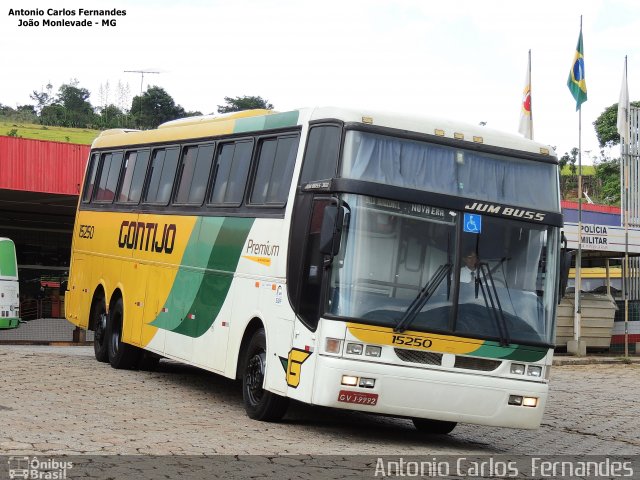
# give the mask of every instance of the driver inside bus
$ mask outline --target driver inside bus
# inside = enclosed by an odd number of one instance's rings
[[[462,257],[462,259],[464,264],[461,268],[460,275],[460,283],[470,283],[474,281],[478,276],[478,268],[479,260],[476,252],[472,250]]]

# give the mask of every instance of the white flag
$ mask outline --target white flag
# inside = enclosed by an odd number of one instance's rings
[[[523,90],[523,96],[521,106],[521,111],[519,127],[518,131],[526,138],[533,139],[532,107],[531,92],[531,51],[529,51],[529,57],[524,89]]]
[[[630,108],[628,91],[627,76],[627,62],[625,57],[623,77],[620,94],[618,105],[617,130],[621,137],[621,141],[628,144],[629,128],[629,112]]]

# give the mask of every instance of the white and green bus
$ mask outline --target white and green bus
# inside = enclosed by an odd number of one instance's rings
[[[69,322],[95,331],[95,357],[117,368],[147,368],[164,356],[242,381],[245,407],[250,418],[275,421],[285,414],[288,398],[311,404],[412,418],[418,430],[446,434],[459,422],[535,429],[540,423],[547,397],[557,295],[561,217],[557,160],[547,146],[485,128],[438,119],[332,108],[314,108],[279,113],[264,110],[172,121],[150,131],[108,130],[94,141],[77,212],[65,313]]]
[[[19,313],[20,307],[18,272],[15,243],[9,238],[0,237],[0,329],[9,329],[18,327],[20,323],[20,318]]]

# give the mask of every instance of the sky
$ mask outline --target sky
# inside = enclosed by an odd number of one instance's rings
[[[105,102],[104,87],[110,83],[108,103],[116,103],[116,84],[128,85],[131,97],[140,93],[141,76],[124,70],[150,70],[162,73],[145,75],[143,87],[159,85],[187,110],[213,114],[226,96],[256,95],[265,98],[279,111],[308,106],[336,106],[443,117],[517,133],[529,48],[532,52],[532,87],[534,139],[556,147],[559,156],[578,144],[578,113],[566,83],[571,68],[583,16],[584,54],[588,99],[582,106],[582,141],[583,163],[588,164],[600,152],[592,123],[604,109],[619,100],[625,54],[628,58],[629,95],[632,101],[640,99],[640,4],[637,0],[539,1],[326,0],[313,2],[305,0],[109,0],[40,0],[3,3],[0,13],[0,30],[5,38],[0,79],[0,103],[11,106],[32,103],[28,95],[51,82],[55,89],[74,78],[92,93],[90,100],[95,107]],[[19,27],[19,19],[64,18],[8,15],[10,7],[25,9],[126,9],[114,27]]]

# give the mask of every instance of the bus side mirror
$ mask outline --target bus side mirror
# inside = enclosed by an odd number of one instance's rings
[[[560,303],[566,292],[568,281],[569,272],[574,254],[576,252],[563,249],[562,248],[560,256],[560,271],[558,303]]]
[[[320,235],[320,242],[319,249],[322,254],[331,256],[335,256],[339,252],[340,246],[340,242],[344,220],[344,208],[333,204],[325,207]]]

